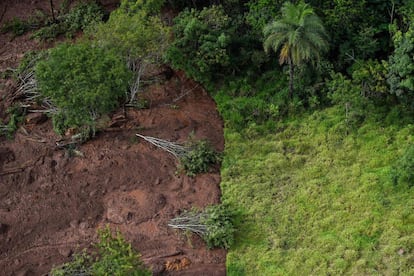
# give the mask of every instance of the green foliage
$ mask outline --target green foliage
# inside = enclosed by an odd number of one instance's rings
[[[123,0],[120,8],[111,13],[108,22],[102,23],[89,30],[89,34],[94,37],[98,44],[103,47],[113,49],[126,58],[152,63],[159,60],[168,42],[169,36],[169,28],[164,26],[158,16],[154,16],[140,5],[141,1],[127,1]],[[151,1],[144,3],[153,3]]]
[[[194,209],[186,211],[170,221],[169,226],[175,229],[179,229],[198,234],[206,242],[209,249],[218,247],[228,249],[234,244],[234,235],[236,231],[235,227],[237,214],[228,204],[221,204],[219,205],[214,205],[206,207],[205,210],[201,211]]]
[[[34,15],[32,15],[27,19],[26,20],[15,17],[9,21],[6,22],[1,26],[0,31],[2,33],[6,33],[10,32],[15,36],[20,36],[26,33],[27,32],[34,30],[45,24],[48,20],[47,16],[42,12],[40,11],[36,11]]]
[[[45,97],[49,98],[52,102],[61,112],[56,114],[54,120],[56,130],[62,130],[71,127],[80,127],[86,125],[92,126],[96,118],[111,111],[118,106],[118,101],[124,97],[131,74],[128,70],[123,60],[113,51],[105,50],[91,45],[87,43],[73,44],[64,43],[50,50],[47,59],[38,62],[35,68],[36,77],[40,93]]]
[[[139,255],[132,249],[131,245],[127,243],[119,232],[118,232],[114,238],[109,228],[107,228],[98,232],[100,241],[96,246],[100,257],[91,267],[94,275],[115,275],[119,276],[126,275],[134,275],[138,276],[151,275],[149,271],[145,269]]]
[[[227,254],[228,275],[348,275],[391,274],[410,275],[414,272],[411,261],[413,257],[412,244],[414,237],[414,222],[412,214],[414,191],[406,186],[394,186],[388,174],[394,165],[396,153],[402,151],[414,142],[413,125],[397,126],[364,121],[352,136],[335,131],[342,125],[343,119],[339,106],[278,122],[278,131],[257,136],[253,139],[228,127],[225,131],[226,147],[222,168],[222,200],[235,208],[244,210],[245,215],[235,236],[235,243]]]
[[[386,96],[389,90],[387,82],[386,83],[388,72],[388,64],[386,61],[368,60],[364,62],[357,62],[353,69],[352,77],[354,82],[360,85],[361,89],[361,93],[366,97],[370,97],[372,99],[384,97]]]
[[[258,1],[250,1],[246,4],[249,9],[247,14],[246,19],[248,23],[253,29],[256,33],[261,34],[264,27],[275,18],[277,17],[280,12],[283,3],[285,3],[285,0],[260,0]]]
[[[86,276],[93,275],[90,268],[90,264],[93,263],[93,258],[90,254],[89,256],[86,251],[82,251],[82,253],[72,255],[72,261],[65,264],[59,267],[55,268],[52,269],[50,273],[51,276],[61,276],[80,275],[84,275]]]
[[[382,0],[374,1],[342,0],[326,1],[310,0],[309,3],[314,6],[318,14],[323,18],[324,24],[330,37],[331,52],[330,57],[331,61],[335,64],[336,69],[343,71],[356,59],[382,59],[390,48],[390,37],[388,31],[388,25],[392,18],[396,17],[395,10],[401,5],[399,0],[393,1]]]
[[[219,247],[223,248],[228,249],[234,244],[235,224],[235,213],[228,205],[223,204],[219,205],[214,205],[207,207],[204,211],[204,216],[202,216],[200,222],[207,226],[207,230],[203,238],[206,242],[208,247],[211,248]]]
[[[285,2],[281,9],[281,18],[274,21],[265,27],[263,31],[265,39],[263,45],[266,52],[270,50],[277,52],[280,50],[279,57],[279,64],[289,64],[289,79],[290,77],[289,89],[290,97],[293,98],[294,88],[293,80],[294,76],[294,67],[311,60],[315,60],[319,61],[321,53],[328,49],[327,35],[324,27],[320,19],[314,12],[311,6],[302,1],[295,5],[290,2]]]
[[[394,184],[405,184],[409,186],[407,187],[413,187],[414,185],[414,145],[409,145],[406,149],[402,156],[398,159],[391,172],[391,174]]]
[[[1,33],[5,33],[10,32],[15,36],[19,36],[24,34],[25,33],[30,30],[30,25],[26,22],[21,19],[14,17],[13,19],[3,24],[3,25],[1,28]]]
[[[272,50],[276,53],[280,48],[279,60],[280,64],[292,62],[297,66],[304,62],[314,59],[319,60],[321,52],[327,51],[328,46],[326,33],[321,21],[310,6],[301,1],[297,5],[287,2],[282,6],[281,12],[282,14],[280,19],[272,22],[264,28],[264,37],[265,35],[264,47],[266,51]]]
[[[187,9],[180,13],[174,20],[174,25],[173,29],[174,35],[174,40],[171,46],[166,53],[166,60],[176,69],[184,70],[188,76],[203,83],[206,83],[214,79],[217,75],[222,75],[225,67],[229,65],[229,55],[228,48],[230,41],[230,37],[228,33],[230,27],[230,19],[225,13],[222,6],[211,6],[200,11],[193,9],[189,10]]]
[[[208,172],[210,166],[216,164],[220,162],[221,158],[220,154],[215,151],[208,141],[201,140],[196,142],[190,142],[185,146],[190,149],[189,152],[180,158],[180,166],[185,172],[188,176],[194,176],[200,173]]]
[[[111,49],[122,55],[127,62],[128,66],[132,71],[134,75],[130,85],[128,101],[132,104],[136,100],[136,96],[140,89],[141,84],[141,80],[147,72],[149,65],[156,65],[161,63],[164,52],[169,42],[169,28],[163,25],[159,16],[153,15],[163,2],[161,1],[131,1],[123,0],[120,8],[111,13],[108,22],[100,24],[89,30],[90,35],[95,38],[97,44],[104,48]]]
[[[77,5],[68,13],[64,16],[63,21],[67,28],[66,35],[72,36],[79,30],[84,30],[91,25],[97,24],[102,21],[104,15],[102,9],[99,5],[94,2],[84,2],[86,3],[81,3]]]
[[[1,29],[1,33],[12,32],[14,36],[19,36],[29,31],[37,30],[32,34],[32,38],[40,40],[46,40],[50,41],[61,35],[65,35],[70,39],[76,32],[85,30],[88,27],[103,20],[103,12],[100,6],[94,2],[81,2],[68,12],[65,12],[65,8],[62,8],[63,13],[58,16],[55,20],[43,13],[38,11],[32,16],[25,20],[14,18],[4,24]]]
[[[341,106],[342,113],[345,118],[346,127],[349,128],[354,129],[360,126],[360,124],[364,121],[367,114],[368,114],[367,109],[369,105],[368,99],[362,95],[360,86],[356,84],[351,80],[347,78],[343,75],[339,73],[331,73],[331,79],[326,84],[327,89],[328,97],[334,104]]]
[[[61,35],[65,35],[69,38],[73,37],[78,31],[82,31],[90,26],[98,23],[102,21],[104,15],[102,10],[100,6],[94,2],[81,2],[68,12],[58,17],[56,21],[52,21],[47,24],[43,27],[35,32],[31,37],[41,40],[52,40]]]
[[[229,80],[227,84],[222,86],[220,90],[216,92],[214,96],[222,116],[227,119],[225,121],[225,126],[238,131],[242,131],[247,128],[254,127],[261,132],[265,132],[270,130],[274,130],[274,126],[278,121],[283,119],[288,113],[292,115],[297,113],[301,106],[300,100],[296,98],[289,100],[288,93],[288,89],[286,89],[286,79],[282,71],[274,70],[262,74],[261,76],[254,80],[246,78],[235,79]]]
[[[7,124],[1,124],[0,122],[0,135],[5,135],[10,139],[11,139],[18,128],[18,124],[22,122],[26,113],[25,109],[17,105],[16,105],[9,108],[6,113],[7,113],[9,118]]]
[[[390,86],[390,92],[400,98],[402,102],[414,110],[413,98],[414,100],[414,57],[413,59],[414,51],[414,29],[411,25],[414,23],[410,23],[410,26],[407,32],[397,31],[394,36],[394,43],[395,49],[393,53],[389,58],[389,69],[388,82]]]
[[[145,11],[148,15],[156,15],[160,13],[163,6],[165,2],[165,0],[123,0],[120,5],[120,9],[124,12],[128,14],[132,14],[137,13],[141,11]]]
[[[24,75],[24,74],[33,69],[38,61],[47,57],[47,51],[26,51],[18,66],[14,71],[13,75],[14,79],[18,80],[20,76]]]
[[[113,236],[108,226],[106,228],[98,231],[99,241],[95,246],[98,252],[97,253],[87,254],[85,251],[80,254],[75,254],[72,261],[52,270],[50,274],[54,276],[73,275],[109,275],[120,276],[127,275],[142,276],[151,275],[151,272],[145,269],[139,254],[132,249],[131,245],[127,243],[120,233],[118,231],[115,236]]]

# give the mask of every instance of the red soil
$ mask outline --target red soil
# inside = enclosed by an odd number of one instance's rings
[[[56,148],[56,142],[59,138],[52,130],[51,121],[38,122],[29,119],[17,132],[13,141],[0,136],[0,275],[44,275],[54,266],[69,261],[72,253],[77,252],[95,242],[97,229],[109,224],[112,229],[119,229],[128,241],[141,253],[144,263],[153,270],[155,275],[225,275],[225,250],[207,250],[201,239],[195,236],[188,237],[168,227],[168,221],[185,209],[202,207],[220,202],[220,177],[218,167],[209,173],[192,178],[176,173],[177,161],[169,154],[136,137],[136,133],[178,142],[185,142],[192,132],[196,138],[207,138],[218,151],[223,150],[224,144],[221,118],[217,113],[215,103],[201,87],[177,73],[171,79],[148,88],[143,95],[149,100],[150,108],[144,110],[128,109],[126,120],[115,120],[124,113],[120,111],[111,115],[113,125],[100,133],[92,140],[77,148],[83,156],[71,157],[67,151]],[[12,39],[9,33],[0,36],[0,70],[16,67],[25,51],[51,46],[31,41],[28,35]],[[0,25],[14,16],[29,15],[36,8],[47,9],[47,1],[2,1],[0,5]],[[5,109],[12,103],[8,97],[14,88],[13,81],[0,79],[0,120],[6,120]]]

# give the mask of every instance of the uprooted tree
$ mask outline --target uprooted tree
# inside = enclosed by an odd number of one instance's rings
[[[135,135],[173,155],[180,161],[180,168],[189,176],[194,176],[199,173],[209,172],[208,171],[211,166],[220,162],[221,160],[221,155],[215,151],[208,141],[204,140],[194,141],[191,139],[186,143],[184,145],[157,138],[148,136],[144,136],[140,134]]]
[[[182,214],[175,218],[170,220],[168,226],[173,228],[192,232],[200,236],[207,244],[209,248],[219,247],[227,249],[231,247],[234,243],[235,223],[235,212],[230,209],[227,205],[222,204],[220,205],[213,205],[206,208],[202,211],[192,210],[183,212]]]

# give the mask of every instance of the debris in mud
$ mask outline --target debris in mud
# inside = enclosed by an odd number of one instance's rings
[[[53,131],[51,120],[41,115],[27,115],[13,139],[0,138],[0,234],[1,246],[0,255],[0,274],[5,276],[18,275],[46,275],[52,267],[69,261],[71,255],[85,248],[96,240],[96,229],[106,224],[121,231],[136,250],[140,252],[146,266],[154,268],[154,272],[177,275],[177,269],[185,269],[188,274],[201,268],[206,275],[225,275],[225,250],[208,251],[203,242],[191,247],[167,226],[169,220],[181,210],[194,206],[201,207],[218,203],[220,198],[219,173],[210,173],[191,179],[185,176],[177,176],[175,159],[161,151],[155,151],[135,136],[137,132],[149,137],[161,137],[177,143],[184,143],[192,132],[196,137],[209,139],[218,150],[224,149],[222,121],[216,110],[215,102],[194,82],[186,78],[182,72],[172,72],[161,85],[149,85],[141,95],[150,104],[148,109],[127,108],[116,111],[103,121],[95,138],[83,143],[72,136],[78,133],[67,133],[71,136],[60,137]],[[38,44],[27,36],[17,37],[11,41],[7,35],[0,33],[0,71],[17,67],[19,61],[28,50],[38,50],[52,46],[52,44]],[[8,5],[8,9],[1,23],[16,16],[30,15],[37,8],[47,9],[50,1],[22,1],[0,0],[0,14],[4,3]],[[0,122],[7,122],[6,109],[14,104],[10,80],[0,79],[0,93]],[[120,215],[124,223],[118,224],[108,220],[107,214],[112,207],[113,214]],[[58,244],[58,246],[33,247],[34,244]],[[174,270],[166,272],[166,259],[171,260],[169,267]],[[179,100],[179,109],[168,106],[175,103]],[[219,265],[212,255],[220,260]],[[83,158],[73,158],[75,154]],[[209,181],[214,174],[214,181]],[[103,1],[109,3],[117,1]]]
[[[185,257],[181,259],[175,259],[172,261],[167,261],[165,265],[166,270],[169,271],[177,271],[182,270],[188,267],[191,263],[191,261],[187,258]]]

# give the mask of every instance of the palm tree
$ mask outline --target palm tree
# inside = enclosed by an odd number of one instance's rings
[[[326,32],[320,19],[314,12],[311,6],[302,1],[295,5],[289,2],[285,2],[281,9],[281,18],[270,23],[264,29],[264,37],[265,35],[264,48],[267,53],[270,49],[276,52],[280,49],[279,62],[281,64],[287,63],[289,66],[289,97],[292,98],[294,91],[293,79],[295,66],[310,60],[319,60],[320,53],[328,49],[327,37]]]

